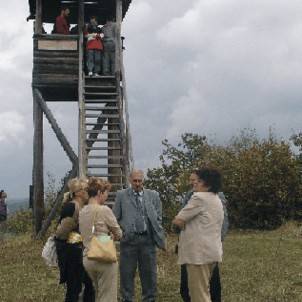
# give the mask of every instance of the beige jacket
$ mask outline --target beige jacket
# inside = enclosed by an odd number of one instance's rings
[[[116,239],[120,239],[122,236],[122,232],[116,219],[111,209],[108,206],[92,204],[94,205],[88,205],[84,206],[79,215],[79,227],[85,249],[83,254],[86,254],[88,247],[92,237],[92,228],[94,224],[94,235],[98,236],[99,235],[112,233]]]
[[[218,195],[210,192],[195,192],[186,206],[180,211],[176,217],[185,221],[185,227],[183,231],[181,231],[179,243],[178,260],[178,264],[196,264],[196,265],[213,263],[214,262],[222,262],[222,253],[221,230],[224,216],[223,207]]]

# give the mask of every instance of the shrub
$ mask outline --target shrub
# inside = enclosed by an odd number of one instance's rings
[[[25,233],[32,232],[33,224],[32,225],[33,220],[32,215],[32,211],[30,210],[20,210],[9,216],[6,222],[6,231],[13,233],[19,234],[20,233]]]
[[[150,169],[147,173],[146,185],[156,190],[160,193],[163,202],[165,225],[169,225],[179,207],[179,202],[189,188],[187,181],[192,170],[205,165],[216,166],[222,173],[224,181],[223,190],[229,202],[228,206],[229,216],[232,226],[240,228],[271,229],[280,226],[283,221],[296,217],[296,208],[301,192],[301,182],[298,162],[291,150],[289,143],[278,139],[271,133],[268,138],[259,140],[254,130],[244,129],[238,136],[234,137],[225,145],[210,144],[206,137],[195,134],[183,134],[180,143],[175,146],[171,145],[167,140],[163,141],[164,149],[160,159],[162,165],[158,168]]]

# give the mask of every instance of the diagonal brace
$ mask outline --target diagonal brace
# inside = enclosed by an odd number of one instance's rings
[[[71,161],[74,165],[77,165],[78,161],[78,157],[77,156],[73,150],[67,139],[63,133],[52,113],[51,111],[44,100],[43,97],[38,89],[34,89],[34,93],[37,97],[36,99],[50,124],[56,136],[67,155]]]

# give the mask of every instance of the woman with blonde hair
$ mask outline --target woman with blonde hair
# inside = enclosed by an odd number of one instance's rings
[[[85,285],[83,300],[85,302],[94,302],[94,293],[92,283],[84,269],[82,261],[83,249],[82,238],[79,232],[79,210],[87,203],[88,199],[87,189],[88,187],[87,179],[81,178],[73,178],[68,183],[69,192],[65,193],[59,223],[55,233],[57,254],[58,256],[58,263],[60,271],[60,283],[66,283],[66,289],[65,302],[77,302],[82,288],[82,281]]]
[[[118,240],[122,237],[122,232],[112,211],[109,207],[104,205],[104,204],[108,197],[108,194],[111,188],[111,184],[108,182],[96,177],[90,177],[88,183],[88,192],[89,198],[88,205],[86,206],[80,211],[79,220],[80,231],[83,238],[84,250],[84,254],[83,263],[86,270],[93,282],[95,291],[96,301],[117,302],[117,279],[118,267],[117,263],[105,263],[98,261],[87,259],[87,253],[89,249],[89,244],[93,234],[96,236],[105,235],[111,235],[114,240]]]

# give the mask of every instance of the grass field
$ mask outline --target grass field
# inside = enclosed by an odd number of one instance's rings
[[[302,302],[302,240],[300,228],[295,223],[290,223],[275,231],[269,232],[241,231],[233,231],[229,233],[224,245],[224,261],[221,267],[224,302]],[[46,302],[63,301],[64,293],[63,287],[58,285],[58,271],[45,266],[40,256],[43,242],[31,240],[30,235],[22,235],[7,237],[0,237],[0,302],[19,302],[40,301]],[[159,302],[169,301],[174,302],[181,301],[178,291],[179,283],[179,268],[176,264],[176,256],[173,251],[176,240],[175,236],[168,237],[169,249],[166,253],[159,252],[158,271],[158,278]]]

